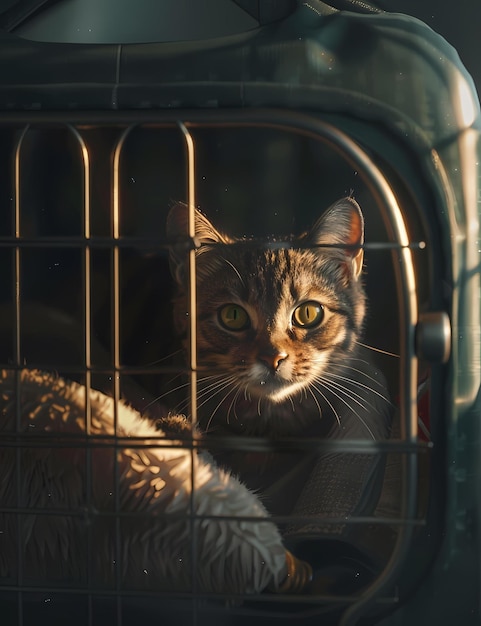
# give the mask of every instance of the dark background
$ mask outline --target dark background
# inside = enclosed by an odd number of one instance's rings
[[[481,0],[459,0],[455,3],[448,0],[383,0],[377,4],[385,10],[405,13],[417,17],[447,39],[457,50],[464,64],[474,79],[479,96],[481,92],[481,39],[480,35],[481,17]]]

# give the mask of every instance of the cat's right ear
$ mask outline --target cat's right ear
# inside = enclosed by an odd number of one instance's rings
[[[363,262],[364,220],[359,204],[350,196],[337,201],[327,209],[305,236],[306,240],[318,245],[325,245],[346,246],[345,253],[350,275],[357,280],[361,274]]]
[[[166,229],[167,238],[173,243],[170,249],[170,265],[172,274],[177,283],[184,284],[186,274],[185,269],[187,261],[189,246],[189,207],[184,203],[179,202],[172,206],[167,216]],[[195,230],[194,245],[198,253],[205,252],[208,248],[209,244],[224,243],[224,244],[232,242],[228,237],[216,229],[212,224],[198,209],[194,209],[195,225]]]

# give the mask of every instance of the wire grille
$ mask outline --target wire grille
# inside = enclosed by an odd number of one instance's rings
[[[414,333],[419,309],[414,254],[424,246],[408,238],[405,212],[383,172],[365,151],[335,127],[311,118],[277,113],[239,114],[232,112],[220,118],[206,113],[190,114],[181,120],[169,115],[147,117],[86,115],[29,116],[29,125],[21,117],[2,128],[10,149],[3,154],[5,171],[11,172],[12,184],[5,195],[12,206],[12,224],[4,223],[0,246],[7,268],[12,269],[5,281],[10,320],[10,348],[6,351],[3,366],[16,374],[16,435],[2,435],[2,455],[14,449],[16,501],[0,508],[0,514],[17,516],[16,579],[0,584],[0,590],[6,600],[15,597],[14,624],[26,626],[32,622],[25,611],[29,601],[52,602],[63,597],[67,603],[74,597],[82,598],[83,624],[98,624],[99,597],[105,604],[112,623],[128,624],[128,609],[156,614],[160,603],[164,612],[185,615],[185,623],[201,623],[210,616],[269,619],[317,619],[333,612],[344,626],[356,623],[359,616],[374,606],[393,605],[397,600],[394,590],[397,576],[402,569],[416,527],[425,524],[418,510],[419,459],[431,446],[418,440],[417,424],[418,363],[414,351]],[[110,587],[98,589],[92,569],[92,554],[95,548],[91,525],[86,540],[87,567],[83,581],[77,586],[47,583],[31,585],[24,565],[22,521],[26,516],[73,515],[70,511],[24,505],[22,452],[26,447],[64,445],[49,439],[33,439],[22,432],[20,372],[27,366],[61,371],[64,376],[78,379],[85,387],[85,434],[90,437],[67,445],[85,451],[86,507],[72,513],[77,516],[98,515],[90,499],[96,476],[92,474],[92,453],[100,447],[114,451],[134,445],[115,435],[112,441],[92,436],[92,411],[90,390],[98,386],[98,380],[109,381],[109,393],[114,399],[114,433],[118,433],[118,404],[125,391],[121,383],[132,376],[144,381],[180,371],[161,362],[150,365],[125,363],[127,324],[123,318],[129,285],[123,288],[129,250],[137,250],[146,258],[167,253],[172,244],[161,231],[152,235],[152,223],[140,230],[131,226],[142,219],[138,206],[126,217],[126,180],[130,180],[128,147],[138,132],[176,138],[181,159],[175,191],[188,201],[189,213],[189,239],[185,242],[190,277],[188,350],[189,414],[194,425],[197,419],[196,302],[196,267],[194,218],[202,167],[208,157],[206,138],[233,130],[243,133],[273,132],[302,138],[320,145],[358,174],[388,237],[379,242],[369,240],[364,246],[374,257],[378,251],[390,254],[396,288],[400,359],[397,380],[400,435],[386,442],[290,439],[276,444],[279,449],[313,449],[355,455],[386,452],[401,458],[399,515],[362,515],[323,520],[328,527],[347,526],[396,528],[396,541],[380,573],[361,593],[280,595],[271,593],[237,598],[237,602],[220,594],[201,594],[196,587],[196,516],[192,499],[190,507],[192,588],[189,593],[165,594],[150,590],[131,589],[120,579],[120,563]],[[65,365],[46,353],[45,362],[27,357],[24,347],[27,318],[24,298],[35,279],[25,273],[34,269],[36,254],[51,255],[57,250],[71,254],[79,265],[76,288],[79,293],[80,347],[76,357]],[[47,145],[51,133],[62,133],[75,172],[76,190],[81,196],[72,203],[80,208],[77,227],[60,234],[29,224],[39,206],[31,199],[33,135],[41,136],[40,147]],[[115,558],[122,559],[121,531],[122,513],[119,497],[121,477],[117,463],[112,485],[113,505],[108,515],[114,520]],[[94,355],[99,327],[94,318],[100,293],[106,304],[108,359]],[[219,440],[216,446],[237,446],[246,451],[272,449],[273,442],[240,437],[236,442]],[[153,444],[140,438],[135,441],[136,449],[174,445],[160,438]],[[185,443],[192,453],[191,491],[193,499],[195,484],[193,457],[199,442]],[[108,281],[99,280],[95,269],[100,263],[107,267]],[[271,518],[280,525],[294,520],[278,515]],[[101,204],[108,202],[111,211],[101,213]],[[133,325],[140,332],[138,314]],[[168,290],[160,297],[168,302]],[[311,521],[300,517],[295,522]],[[144,157],[142,167],[149,167]]]

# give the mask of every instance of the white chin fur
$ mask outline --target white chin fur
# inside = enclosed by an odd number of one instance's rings
[[[248,390],[250,394],[257,398],[264,398],[274,403],[281,403],[290,396],[302,390],[305,386],[305,381],[301,382],[291,382],[280,377],[276,379],[272,379],[271,375],[267,372],[265,367],[260,364],[255,364],[250,368]]]
[[[267,399],[274,403],[281,403],[290,396],[295,394],[303,389],[305,385],[304,383],[293,383],[291,384],[280,388],[273,391],[268,391],[264,395]]]

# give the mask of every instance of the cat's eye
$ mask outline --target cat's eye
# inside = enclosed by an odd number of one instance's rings
[[[322,305],[315,301],[307,301],[298,306],[294,311],[292,317],[292,321],[294,325],[303,328],[312,328],[320,324],[324,317],[324,309]]]
[[[242,306],[235,304],[228,304],[223,306],[219,309],[218,316],[220,322],[223,327],[229,330],[236,331],[246,330],[250,325],[250,319],[248,314]]]

